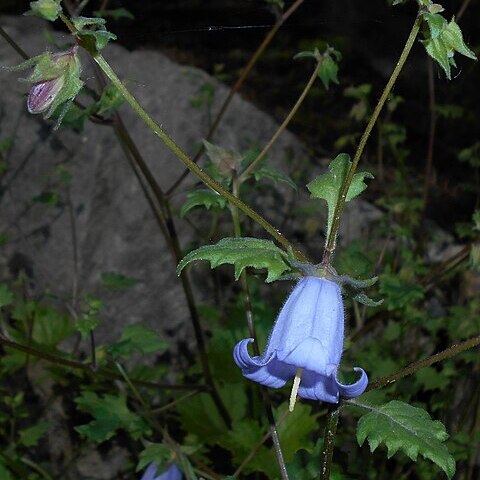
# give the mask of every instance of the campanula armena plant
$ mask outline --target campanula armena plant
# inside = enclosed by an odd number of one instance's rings
[[[251,357],[248,351],[248,344],[254,340],[250,338],[238,342],[234,350],[234,359],[245,377],[268,387],[277,388],[281,387],[290,379],[295,378],[293,396],[298,388],[298,395],[303,398],[333,403],[338,403],[339,397],[352,398],[363,393],[368,383],[367,374],[360,368],[354,368],[362,375],[353,385],[345,385],[338,380],[337,374],[343,349],[344,333],[344,307],[340,287],[332,281],[323,278],[308,276],[299,281],[284,304],[274,325],[264,352],[260,357]]]
[[[465,145],[459,159],[475,169],[464,204],[472,207],[455,234],[463,245],[453,257],[432,261],[427,246],[434,236],[429,227],[436,130],[452,138],[454,118],[462,119],[462,132],[480,123],[467,101],[461,106],[439,103],[463,95],[448,90],[457,78],[453,74],[460,56],[475,61],[478,48],[469,49],[457,22],[479,2],[458,1],[459,11],[445,16],[443,6],[430,0],[334,1],[341,13],[325,33],[322,21],[307,39],[290,33],[268,59],[283,70],[298,68],[287,84],[275,68],[253,68],[283,24],[307,2],[309,11],[326,13],[323,2],[256,0],[255,9],[275,14],[272,23],[200,28],[202,36],[241,42],[253,27],[271,28],[236,80],[228,72],[230,55],[225,55],[225,65],[211,52],[216,78],[165,61],[160,52],[109,48],[118,22],[138,21],[141,36],[148,38],[151,22],[163,29],[163,18],[146,19],[151,7],[190,3],[209,16],[218,2],[39,0],[30,2],[30,15],[42,18],[37,36],[17,29],[19,40],[0,24],[0,53],[10,49],[23,58],[2,66],[7,71],[30,69],[26,88],[0,105],[0,480],[104,477],[107,480],[480,479],[478,355],[469,350],[480,345],[480,301],[452,284],[469,282],[480,271],[479,144]],[[244,131],[255,111],[235,96],[251,70],[267,76],[274,97],[277,86],[295,91],[304,68],[310,69],[304,87],[280,126],[252,123],[248,135]],[[277,142],[307,97],[318,112],[297,119],[311,143],[300,153]],[[391,43],[379,61],[375,52],[357,54],[367,44],[330,30],[343,21],[342,31],[356,31],[347,24],[365,22],[362,31],[383,44]],[[400,52],[398,40],[380,29],[394,18],[404,32],[403,17],[391,14],[388,8],[402,9],[412,28]],[[428,69],[424,62],[408,65],[413,75],[406,91],[397,80],[415,47],[427,53]],[[478,74],[478,64],[460,65],[461,88],[478,94],[472,74]],[[359,243],[344,234],[346,203],[351,202]],[[422,140],[429,138],[424,179],[418,169]],[[134,90],[159,110],[155,120],[134,96]],[[211,262],[201,278],[189,268],[197,261]],[[46,49],[41,32],[45,21],[54,22]],[[353,85],[365,72],[376,72],[371,84]],[[282,283],[295,282],[281,308]],[[62,263],[58,276],[48,271],[50,258]],[[236,44],[233,57],[242,58],[250,45]],[[454,80],[435,92],[438,74]],[[373,182],[367,203],[353,202]],[[220,75],[233,85],[227,96],[219,82]],[[124,6],[130,4],[144,14],[137,20]],[[159,275],[158,264],[181,277]],[[389,63],[392,69],[381,92],[379,87]],[[397,123],[396,109],[402,109],[405,126]],[[282,102],[290,102],[292,91],[282,91]],[[237,108],[221,128],[224,112]],[[449,145],[449,164],[454,164],[455,148]],[[322,115],[322,134],[312,120]],[[407,147],[407,138],[415,129],[416,141]],[[178,174],[173,169],[174,156],[181,162]],[[126,271],[98,271],[101,265]],[[312,50],[297,52],[296,45],[308,45]],[[90,473],[100,461],[105,468]],[[342,53],[326,40],[342,45]],[[398,47],[398,56],[384,57]],[[192,174],[186,190],[180,185]],[[26,120],[25,110],[38,117]]]

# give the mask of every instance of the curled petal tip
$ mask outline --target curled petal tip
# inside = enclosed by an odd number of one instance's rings
[[[340,396],[347,399],[356,397],[362,394],[366,389],[368,385],[368,377],[366,373],[363,369],[359,367],[355,367],[354,371],[361,373],[361,376],[355,383],[347,385],[339,382],[335,375],[335,381],[337,385]]]

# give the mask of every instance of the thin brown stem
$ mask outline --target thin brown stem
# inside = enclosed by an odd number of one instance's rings
[[[419,11],[398,61],[388,81],[376,106],[361,138],[341,191],[334,212],[332,226],[324,250],[322,262],[324,265],[328,265],[332,254],[335,248],[336,237],[346,200],[347,194],[362,155],[370,135],[384,105],[389,96],[402,69],[406,61],[420,29],[422,22],[421,12]]]
[[[221,106],[210,129],[206,137],[207,140],[211,140],[232,100],[236,92],[238,92],[255,65],[273,39],[277,32],[286,21],[298,8],[302,4],[304,0],[296,0],[290,7],[277,21],[249,60]],[[189,174],[189,169],[186,169],[166,192],[168,197],[172,194]],[[202,145],[197,153],[192,161],[197,162],[205,151],[205,147]]]
[[[366,391],[373,390],[384,387],[412,374],[421,369],[452,357],[477,346],[480,345],[480,335],[452,346],[436,354],[419,361],[415,362],[395,373],[391,375],[383,377],[376,381],[369,384]]]
[[[436,131],[437,115],[435,109],[436,102],[435,95],[435,85],[433,69],[433,61],[429,56],[427,59],[428,82],[429,102],[429,111],[430,115],[429,124],[429,133],[427,151],[427,155],[424,176],[423,203],[423,211],[425,216],[428,204],[431,182],[431,178],[433,166],[433,162],[435,139]]]
[[[340,410],[340,405],[335,405],[331,404],[329,408],[327,416],[323,439],[323,445],[321,455],[321,463],[320,467],[319,480],[329,480],[330,478],[331,468],[336,434]]]
[[[260,163],[281,134],[286,128],[299,109],[318,76],[318,64],[314,70],[301,94],[295,104],[290,111],[285,119],[274,134],[270,140],[265,146],[261,152],[245,170],[241,175],[239,180],[241,184],[254,170]]]
[[[265,412],[269,423],[270,435],[272,439],[277,460],[281,476],[283,480],[289,480],[289,478],[284,459],[279,438],[271,401],[268,391],[265,387],[261,386],[261,391]],[[247,275],[244,270],[240,276],[241,286],[243,293],[246,318],[250,336],[254,339],[253,345],[255,356],[260,355],[253,315],[253,310],[251,302],[247,279]],[[232,204],[231,211],[235,235],[238,239],[242,234],[239,213],[238,209]],[[234,177],[232,183],[233,188],[232,192],[235,197],[239,198],[240,194],[240,188],[241,184],[238,177]]]
[[[456,22],[459,23],[465,12],[471,2],[471,0],[464,0],[459,10],[456,15]]]
[[[5,347],[12,348],[16,350],[54,364],[60,366],[81,370],[93,374],[106,377],[112,380],[121,379],[122,377],[104,368],[100,368],[95,372],[92,371],[90,364],[64,358],[57,355],[50,354],[25,345],[19,344],[0,335],[0,344]],[[204,385],[188,384],[183,385],[171,384],[165,384],[161,383],[132,380],[136,385],[154,389],[187,390],[197,390],[208,391],[208,387]]]

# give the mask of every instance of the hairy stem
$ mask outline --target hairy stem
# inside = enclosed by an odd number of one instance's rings
[[[335,208],[331,231],[324,249],[322,264],[328,265],[332,254],[335,248],[335,241],[346,200],[348,191],[359,162],[371,133],[382,109],[407,59],[419,31],[422,21],[422,17],[419,11],[403,50],[395,67],[387,83],[377,104],[362,136],[355,154],[344,184],[341,190],[338,201]]]
[[[154,120],[150,117],[133,96],[126,88],[100,53],[94,53],[93,57],[104,73],[117,88],[124,98],[143,121],[182,162],[207,185],[242,211],[250,218],[261,226],[281,245],[286,249],[292,248],[295,253],[300,260],[305,261],[305,257],[303,253],[293,247],[287,239],[264,218],[232,194],[212,178],[195,163]]]
[[[269,424],[269,428],[281,476],[283,480],[289,480],[289,478],[284,459],[279,438],[271,401],[268,391],[265,387],[261,386],[261,393],[265,411]],[[244,269],[240,277],[241,287],[243,292],[246,317],[250,336],[254,339],[253,345],[255,355],[260,355],[257,336],[253,316],[253,310],[251,302],[247,279],[247,275]],[[238,209],[232,204],[231,211],[235,237],[240,237],[242,233]],[[234,196],[239,197],[240,193],[240,182],[238,177],[233,177],[232,190]]]
[[[44,352],[28,346],[17,343],[0,335],[0,345],[22,352],[34,357],[41,359],[59,366],[81,370],[113,380],[122,379],[123,377],[105,368],[101,368],[94,372],[92,370],[90,364],[80,362]],[[204,385],[188,384],[183,385],[173,384],[167,384],[135,380],[131,380],[134,384],[154,389],[187,390],[195,390],[208,391],[208,387]]]
[[[323,445],[321,455],[321,463],[319,476],[319,480],[329,480],[330,478],[331,468],[333,457],[334,446],[340,410],[340,405],[330,405],[327,415],[323,439]]]
[[[296,0],[290,7],[277,21],[249,60],[221,106],[212,125],[207,134],[206,140],[210,141],[217,129],[224,115],[234,96],[239,90],[253,68],[280,28],[285,22],[295,11],[302,4],[304,0]],[[174,192],[187,176],[190,170],[186,169],[166,192],[168,197]],[[196,163],[205,151],[205,147],[203,143],[193,160]]]
[[[369,384],[366,390],[367,391],[373,390],[384,387],[393,383],[422,369],[444,360],[448,359],[465,351],[480,345],[480,335],[479,335],[452,346],[438,353],[419,361],[413,363],[391,375],[383,377],[376,381]]]
[[[319,66],[317,65],[314,70],[305,87],[295,104],[283,122],[279,127],[270,140],[265,146],[261,152],[240,176],[240,183],[246,179],[254,170],[264,158],[272,146],[288,125],[300,107],[315,81],[318,75],[318,70]]]

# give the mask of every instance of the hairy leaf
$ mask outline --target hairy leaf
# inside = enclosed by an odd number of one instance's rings
[[[168,464],[172,457],[172,451],[165,445],[161,443],[152,443],[147,446],[140,454],[140,459],[136,469],[137,472],[143,469],[153,462],[157,465],[158,470],[162,470],[166,468]]]
[[[237,281],[245,267],[251,267],[261,269],[266,268],[268,272],[266,280],[267,283],[272,282],[280,278],[282,274],[291,269],[286,262],[287,254],[279,248],[271,241],[247,237],[237,238],[232,238],[228,237],[219,241],[217,244],[204,246],[187,254],[180,262],[177,267],[177,274],[180,275],[181,271],[190,263],[194,261],[203,260],[210,261],[212,269],[224,264],[233,264],[235,271],[235,278]]]
[[[328,210],[327,239],[329,237],[334,215],[335,207],[339,199],[340,193],[343,186],[352,163],[348,154],[342,153],[337,156],[330,164],[327,173],[319,176],[312,181],[307,186],[312,198],[319,198],[323,199],[327,202]],[[373,178],[372,174],[368,172],[360,172],[355,174],[346,196],[346,203],[357,196],[368,187],[364,182],[364,178]]]
[[[403,402],[395,400],[381,406],[362,404],[356,401],[350,403],[370,411],[359,419],[357,426],[357,440],[360,447],[367,439],[372,453],[382,442],[386,445],[388,458],[392,457],[399,450],[406,454],[411,460],[416,461],[419,454],[433,462],[441,468],[449,479],[453,477],[455,470],[455,462],[444,443],[448,437],[444,425],[439,421],[434,421],[426,411]]]
[[[226,199],[214,191],[206,189],[200,189],[188,193],[187,198],[185,202],[182,206],[180,210],[180,217],[182,218],[191,210],[196,207],[202,206],[208,210],[212,208],[217,208],[222,209],[226,207],[227,203]]]
[[[164,351],[168,347],[168,343],[161,339],[155,331],[138,324],[129,325],[124,328],[120,341],[109,345],[107,349],[110,355],[111,355],[115,358],[120,357],[127,357],[135,351],[141,353],[142,355],[152,353]]]
[[[296,185],[291,178],[291,177],[272,167],[263,165],[254,171],[253,175],[257,181],[263,178],[267,178],[272,180],[276,185],[280,182],[286,183],[289,186],[295,190],[298,190]]]
[[[43,18],[49,21],[55,21],[58,17],[62,10],[60,3],[61,3],[61,0],[37,0],[30,3],[31,10],[25,13],[28,15],[33,15],[38,17]]]
[[[92,440],[100,443],[112,437],[118,429],[123,429],[129,432],[133,439],[138,439],[145,434],[151,434],[150,430],[146,423],[137,415],[128,409],[126,396],[122,394],[118,395],[105,395],[102,397],[90,391],[84,391],[75,401],[79,409],[92,415],[96,419],[89,423],[75,428],[79,433]]]

